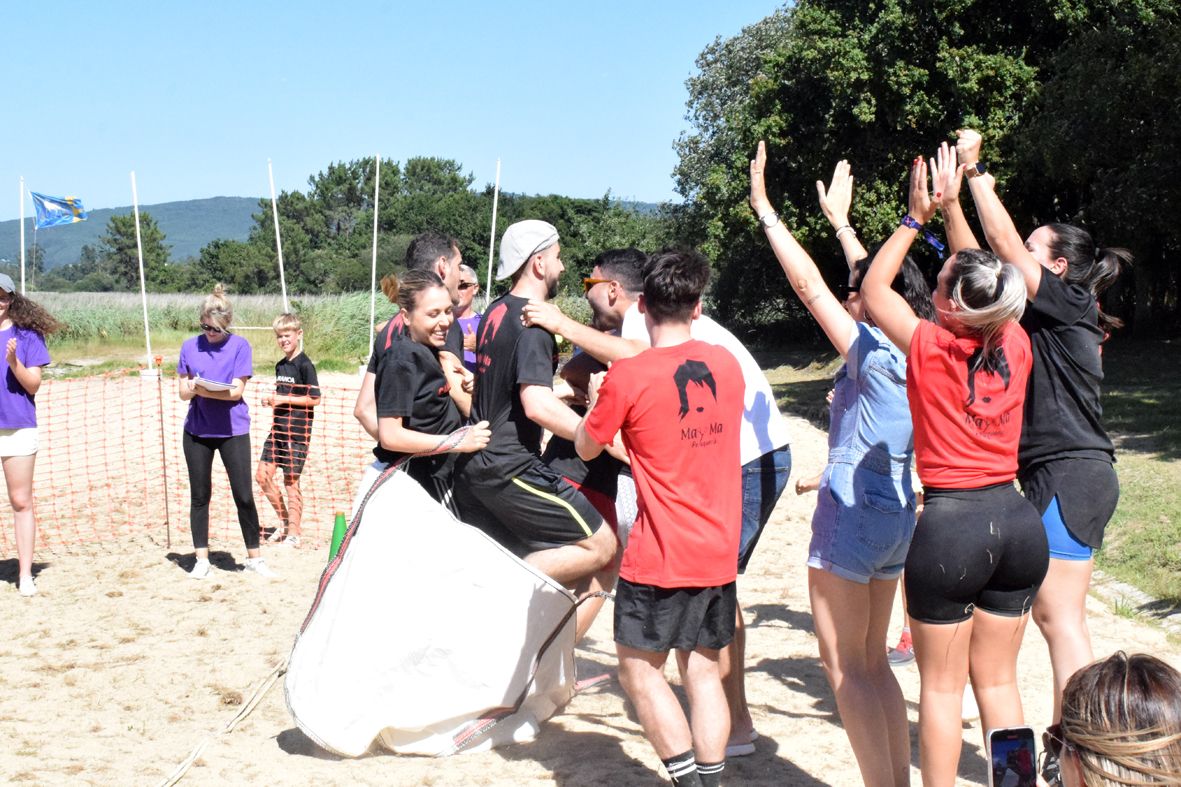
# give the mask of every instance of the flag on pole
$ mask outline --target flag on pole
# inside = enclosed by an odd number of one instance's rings
[[[79,222],[87,219],[88,215],[80,199],[72,196],[64,197],[53,197],[31,192],[36,214],[35,221],[36,228],[43,228]]]

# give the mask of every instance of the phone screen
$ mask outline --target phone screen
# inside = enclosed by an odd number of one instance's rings
[[[1036,762],[1036,747],[1033,730],[1028,727],[1011,727],[991,730],[988,734],[990,758],[990,787],[1037,787]]]

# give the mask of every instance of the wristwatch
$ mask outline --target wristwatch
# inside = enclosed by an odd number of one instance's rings
[[[977,177],[986,173],[987,172],[987,168],[984,162],[979,161],[974,164],[967,165],[967,169],[965,170],[965,174],[969,179]]]
[[[776,225],[779,221],[779,217],[778,213],[774,211],[771,211],[758,217],[758,219],[764,228],[770,228]]]

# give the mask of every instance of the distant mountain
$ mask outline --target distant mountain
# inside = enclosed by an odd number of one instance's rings
[[[216,197],[140,206],[140,211],[150,213],[166,236],[165,241],[171,248],[171,260],[178,261],[197,256],[204,245],[215,239],[246,240],[254,223],[252,215],[260,211],[258,198],[234,197]],[[97,246],[111,215],[131,214],[133,208],[129,207],[90,210],[87,221],[37,231],[36,242],[44,249],[47,268],[51,269],[78,261],[82,246],[86,244]],[[18,262],[20,253],[19,220],[0,221],[0,262]],[[26,217],[26,248],[34,243],[32,218]]]

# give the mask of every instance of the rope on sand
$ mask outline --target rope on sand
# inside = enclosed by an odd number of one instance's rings
[[[250,698],[233,718],[220,730],[206,737],[174,771],[160,783],[159,787],[171,787],[180,781],[207,747],[217,736],[227,734],[233,731],[235,727],[251,713],[280,676],[285,674],[289,661],[285,658],[277,664],[260,684]]]

